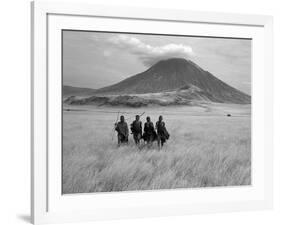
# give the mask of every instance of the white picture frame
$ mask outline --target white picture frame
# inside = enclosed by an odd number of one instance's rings
[[[32,177],[31,217],[34,224],[52,223],[127,218],[180,215],[192,213],[219,212],[244,210],[267,209],[272,208],[273,196],[273,57],[272,16],[247,15],[203,12],[192,12],[181,10],[172,10],[124,7],[112,7],[88,4],[58,2],[36,1],[32,3],[32,73],[31,77],[32,85],[32,146],[31,153],[32,169],[31,179]],[[253,71],[253,126],[256,136],[253,140],[253,148],[258,149],[252,153],[255,160],[252,168],[255,175],[254,184],[249,187],[241,188],[190,189],[168,191],[125,193],[114,193],[97,195],[93,194],[84,194],[79,197],[71,196],[66,199],[60,195],[59,175],[60,157],[56,157],[56,147],[59,143],[53,139],[54,134],[60,135],[60,125],[59,115],[61,111],[55,109],[55,102],[61,102],[60,89],[61,76],[55,76],[58,67],[60,56],[54,49],[59,49],[60,44],[56,36],[57,32],[67,26],[67,28],[81,28],[91,30],[91,24],[98,19],[99,26],[105,26],[102,21],[107,20],[113,21],[106,25],[113,27],[115,21],[130,21],[126,27],[122,23],[114,29],[133,29],[138,30],[150,23],[153,31],[153,23],[164,24],[173,24],[181,26],[188,23],[200,32],[199,26],[204,25],[208,34],[221,36],[234,34],[238,37],[248,35],[256,40],[256,49],[253,53],[254,60]],[[136,20],[139,26],[129,25]],[[202,197],[195,199],[190,197],[199,195]],[[233,28],[230,33],[228,26]],[[227,29],[217,29],[221,26]],[[162,196],[166,196],[165,203]],[[154,203],[148,200],[152,199]]]

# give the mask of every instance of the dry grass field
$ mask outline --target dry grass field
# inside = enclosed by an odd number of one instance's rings
[[[214,104],[203,107],[190,107],[186,106],[170,107],[141,108],[137,109],[100,107],[88,106],[88,108],[77,107],[63,112],[63,193],[78,193],[101,192],[185,188],[247,185],[251,185],[251,128],[250,105],[233,105]],[[150,115],[154,124],[161,113],[171,136],[162,150],[158,151],[156,142],[150,150],[144,146],[141,150],[135,147],[131,134],[128,145],[117,148],[116,132],[112,141],[113,125],[119,110],[129,112],[124,114],[129,125],[133,120],[132,116],[136,113],[147,112],[141,119],[144,123],[145,116]],[[227,117],[226,113],[231,113],[232,117]]]

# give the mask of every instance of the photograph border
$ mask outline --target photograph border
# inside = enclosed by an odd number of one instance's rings
[[[266,130],[267,128],[266,145],[267,151],[265,157],[265,191],[264,196],[259,205],[250,200],[247,209],[259,209],[272,208],[273,193],[272,189],[273,177],[273,92],[273,60],[272,17],[268,16],[246,15],[221,13],[199,12],[191,12],[183,10],[150,9],[146,8],[118,7],[113,7],[89,4],[36,1],[31,4],[32,11],[31,20],[32,27],[31,36],[31,96],[31,133],[31,213],[32,223],[37,224],[55,222],[68,222],[77,220],[81,221],[99,219],[116,218],[116,215],[110,215],[104,217],[91,213],[85,212],[75,217],[70,213],[57,213],[55,214],[48,212],[48,136],[48,90],[47,86],[48,82],[47,72],[48,58],[48,15],[63,15],[115,18],[143,20],[171,21],[195,23],[199,23],[246,26],[255,26],[262,27],[265,31],[265,73],[267,78],[265,83],[268,93],[265,97],[267,106],[265,110],[266,118]],[[212,205],[202,204],[202,212],[217,212],[222,210],[214,208]],[[243,209],[242,204],[237,203],[230,207],[226,207],[226,211],[233,211]],[[181,209],[178,214],[181,215],[191,213],[182,206],[178,205]],[[165,215],[165,209],[159,209],[155,216]],[[147,216],[144,212],[143,216]]]

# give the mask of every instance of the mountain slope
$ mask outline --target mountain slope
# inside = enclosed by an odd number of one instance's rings
[[[95,91],[95,89],[87,88],[83,88],[70,86],[64,85],[63,88],[63,96],[69,96],[73,95],[78,96],[90,95],[94,93]]]
[[[156,93],[178,90],[184,87],[196,87],[201,96],[208,100],[216,102],[223,102],[243,104],[247,104],[251,102],[251,97],[248,95],[234,88],[220,80],[210,73],[204,70],[194,63],[192,61],[180,58],[172,58],[167,60],[163,60],[157,63],[147,70],[143,72],[128,78],[116,84],[96,90],[95,94],[115,94],[113,95]]]

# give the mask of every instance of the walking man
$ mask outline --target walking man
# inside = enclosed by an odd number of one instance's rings
[[[140,120],[140,116],[138,115],[136,115],[136,118],[131,125],[131,131],[133,135],[134,140],[136,145],[139,146],[141,138],[142,138],[142,122]]]
[[[129,133],[128,130],[128,126],[123,115],[120,116],[120,120],[119,122],[115,124],[115,130],[117,131],[118,145],[119,146],[123,143],[128,143],[128,137]]]
[[[152,144],[155,139],[156,133],[154,129],[154,126],[150,119],[150,117],[147,117],[146,119],[147,121],[144,125],[144,133],[143,137],[144,141],[146,141],[148,145],[148,147],[151,147]]]
[[[167,140],[168,140],[170,135],[169,134],[165,126],[165,124],[163,120],[163,118],[160,114],[159,119],[156,123],[157,136],[158,148],[161,149],[166,141]]]

